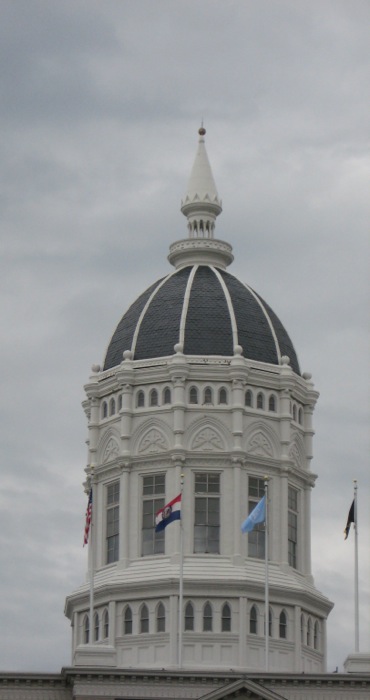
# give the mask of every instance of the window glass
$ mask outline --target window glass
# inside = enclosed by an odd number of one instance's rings
[[[171,402],[171,392],[169,388],[167,386],[164,390],[163,395],[163,404],[170,404]]]
[[[164,554],[165,536],[165,530],[155,533],[155,515],[165,504],[165,474],[156,474],[143,477],[143,499],[142,522],[142,556],[160,554]]]
[[[279,637],[283,639],[286,639],[287,633],[287,619],[285,611],[280,612],[279,623]]]
[[[163,603],[158,604],[157,613],[157,632],[165,632],[165,609]]]
[[[227,393],[225,388],[221,388],[219,392],[219,404],[227,404]]]
[[[209,472],[195,474],[195,508],[194,531],[194,553],[219,553],[220,531],[220,474]]]
[[[185,631],[193,631],[194,629],[194,610],[193,606],[191,602],[188,602],[185,608]]]
[[[210,604],[211,603],[206,603],[204,607],[203,614],[203,631],[212,631],[213,625],[213,621],[212,608]]]
[[[247,390],[245,394],[245,406],[250,407],[254,406],[253,405],[253,396],[251,391],[249,390]]]
[[[258,630],[257,625],[258,618],[257,617],[257,609],[255,605],[253,605],[250,611],[249,630],[250,634],[257,634]]]
[[[150,393],[150,406],[157,406],[158,404],[158,393],[156,389],[152,389]]]
[[[124,634],[132,634],[132,611],[130,607],[131,606],[127,606],[125,610],[124,617]]]
[[[258,523],[251,532],[248,533],[248,556],[260,559],[265,559],[265,523]],[[248,511],[249,515],[264,495],[264,479],[250,476],[248,480]]]
[[[262,393],[258,393],[257,398],[257,408],[260,409],[264,409],[264,396]]]
[[[98,613],[95,613],[94,618],[94,640],[97,641],[99,640],[99,617]]]
[[[149,631],[149,612],[147,607],[145,604],[141,607],[140,616],[140,633],[148,633]]]
[[[298,532],[298,491],[291,486],[288,486],[288,562],[293,568],[297,568],[297,554]]]
[[[119,557],[119,504],[120,486],[119,481],[107,485],[106,498],[106,563],[108,564],[117,561]]]
[[[223,606],[222,610],[221,623],[221,630],[222,632],[231,631],[231,609],[229,604],[225,603]]]
[[[103,632],[105,640],[109,635],[109,617],[108,610],[105,610],[103,616]]]
[[[197,388],[193,386],[194,387],[191,387],[189,395],[189,403],[192,404],[198,404],[198,392]]]
[[[212,390],[210,387],[206,387],[204,391],[204,404],[212,404]]]
[[[276,399],[274,395],[270,395],[269,400],[269,411],[276,411]]]

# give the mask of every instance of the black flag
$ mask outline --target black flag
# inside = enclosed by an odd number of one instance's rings
[[[351,523],[355,523],[355,502],[353,499],[349,512],[346,526],[344,531],[345,537],[345,541],[348,537],[348,536],[350,529]]]

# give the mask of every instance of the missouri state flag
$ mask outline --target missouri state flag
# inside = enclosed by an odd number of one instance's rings
[[[155,531],[158,532],[162,531],[167,525],[176,520],[181,519],[181,493],[177,496],[161,509],[156,513],[155,520]]]
[[[88,542],[92,516],[92,489],[90,489],[88,500],[88,503],[86,511],[85,521],[84,538],[83,544],[84,546],[89,543]]]

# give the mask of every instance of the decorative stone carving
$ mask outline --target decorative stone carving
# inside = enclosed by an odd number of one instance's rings
[[[302,460],[300,451],[296,443],[293,443],[290,448],[289,451],[289,456],[292,462],[298,467],[302,467]]]
[[[223,442],[221,438],[212,428],[206,427],[196,434],[191,445],[191,449],[195,450],[204,451],[219,451],[224,449]]]
[[[157,429],[153,428],[146,433],[140,443],[139,447],[138,452],[142,454],[145,453],[157,453],[162,452],[168,450],[168,444],[166,439],[164,435]]]
[[[259,456],[264,456],[273,457],[274,452],[272,446],[270,442],[264,434],[260,430],[251,436],[247,449],[249,453]]]
[[[108,442],[104,450],[102,462],[105,463],[112,461],[118,457],[119,453],[119,446],[117,442],[114,438],[111,437],[108,441]]]

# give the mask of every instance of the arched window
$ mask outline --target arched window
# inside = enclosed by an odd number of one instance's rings
[[[273,609],[269,608],[269,636],[272,637],[272,610]]]
[[[285,611],[281,611],[279,618],[279,637],[283,639],[287,639],[287,617]]]
[[[198,404],[198,391],[196,387],[194,386],[193,385],[190,389],[189,396],[189,403],[192,404]]]
[[[301,638],[301,643],[303,646],[304,642],[304,637],[305,623],[305,619],[303,614],[301,614],[300,622]]]
[[[316,619],[314,627],[314,649],[317,650],[319,649],[319,623]]]
[[[229,604],[225,603],[222,608],[221,621],[221,631],[224,632],[230,632],[231,630],[231,609]]]
[[[253,605],[250,611],[249,622],[249,630],[250,634],[257,634],[258,632],[258,614],[257,609],[255,605]]]
[[[145,397],[144,392],[140,390],[137,394],[136,397],[136,406],[139,407],[144,407],[145,405]]]
[[[245,406],[250,407],[254,406],[253,405],[253,395],[251,390],[247,390],[245,394]]]
[[[208,403],[208,405],[213,403],[212,392],[212,391],[211,387],[206,387],[204,390],[204,395],[203,402],[206,406]]]
[[[165,632],[165,608],[163,604],[164,603],[159,603],[158,608],[157,606],[156,626],[157,632]]]
[[[99,639],[99,617],[98,613],[95,613],[94,618],[94,641],[98,641]]]
[[[221,404],[227,404],[227,392],[225,388],[223,386],[221,389],[220,387],[219,394],[218,403]]]
[[[311,646],[312,644],[312,622],[310,617],[309,616],[307,623],[307,646]]]
[[[207,602],[204,607],[203,612],[203,631],[212,631],[213,625],[213,619],[212,608],[209,602]]]
[[[124,630],[123,630],[125,635],[132,634],[132,611],[130,606],[127,606],[124,613]]]
[[[169,387],[166,387],[163,392],[163,404],[170,404],[171,402],[171,391]]]
[[[89,617],[88,615],[85,615],[83,623],[83,640],[85,644],[88,644],[89,642]]]
[[[303,421],[303,411],[301,407],[300,407],[298,411],[298,423],[302,425]]]
[[[119,412],[122,408],[123,398],[121,393],[118,398],[118,410]]]
[[[194,631],[194,610],[193,606],[191,602],[186,603],[185,612],[185,626],[184,624],[185,631]]]
[[[109,617],[108,610],[104,610],[103,617],[103,638],[106,639],[108,638],[109,634]]]
[[[158,393],[156,389],[152,389],[150,392],[149,399],[150,406],[158,406]]]
[[[149,631],[149,613],[148,608],[146,604],[143,604],[140,611],[140,633],[148,633]]]
[[[293,420],[296,421],[297,419],[297,409],[296,404],[293,404],[293,410],[292,414],[293,416]]]
[[[115,414],[116,412],[116,406],[115,399],[113,398],[111,398],[109,404],[109,415],[111,416]]]
[[[102,418],[107,418],[108,414],[108,406],[106,401],[105,400],[102,404],[102,407],[101,412]]]
[[[275,412],[276,410],[276,399],[274,395],[270,395],[269,400],[269,411],[271,411]]]
[[[257,409],[264,409],[264,405],[265,401],[264,400],[264,394],[261,392],[259,392],[257,396]]]

